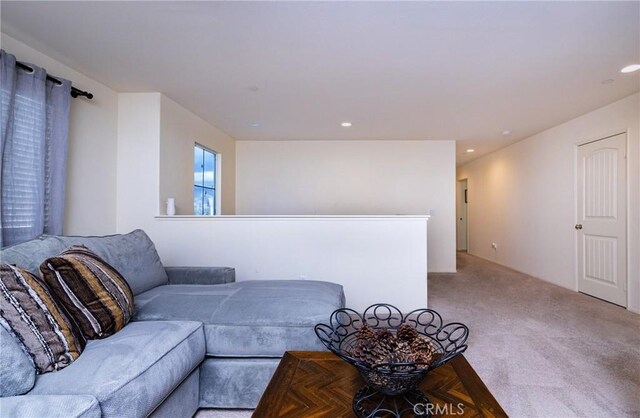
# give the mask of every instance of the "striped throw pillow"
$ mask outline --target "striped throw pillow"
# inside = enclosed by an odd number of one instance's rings
[[[108,337],[121,329],[128,323],[134,312],[133,294],[128,284],[119,272],[85,246],[79,245],[70,247],[58,256],[49,258],[41,264],[40,269],[42,276],[60,302],[79,325],[84,335],[89,339],[98,339]]]
[[[78,326],[54,300],[47,287],[41,280],[28,271],[6,264],[0,264],[0,324],[14,336],[24,351],[29,355],[36,369],[37,373],[41,374],[62,369],[70,364],[80,356],[86,342]]]

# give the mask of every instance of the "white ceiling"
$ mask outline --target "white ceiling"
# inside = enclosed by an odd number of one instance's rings
[[[618,71],[625,65],[640,62],[640,2],[17,2],[1,1],[2,31],[118,91],[160,91],[239,140],[384,139],[402,140],[431,139],[457,140],[459,164],[629,95],[640,90],[640,73],[622,74]],[[352,128],[341,128],[340,121],[353,121]],[[474,155],[463,152],[469,146],[478,150]],[[604,79],[613,79],[614,83],[602,84]]]

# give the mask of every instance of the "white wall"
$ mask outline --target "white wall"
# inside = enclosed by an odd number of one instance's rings
[[[193,214],[193,146],[196,141],[223,153],[222,175],[223,213],[233,214],[235,203],[235,145],[234,140],[194,115],[181,106],[159,93],[120,93],[119,97],[118,152],[117,166],[118,178],[118,215],[117,230],[123,233],[136,228],[144,228],[154,217],[165,213],[164,203],[169,196],[176,198],[177,209],[183,214]]]
[[[469,252],[570,289],[577,290],[576,262],[576,236],[574,228],[576,221],[576,166],[577,144],[589,140],[594,140],[627,131],[628,195],[628,254],[629,294],[628,309],[640,311],[640,126],[640,94],[635,94],[483,157],[459,168],[457,175],[458,179],[468,178]],[[498,244],[497,252],[491,249],[492,241]]]
[[[145,226],[166,265],[186,265],[203,266],[218,265],[235,267],[237,280],[291,279],[324,280],[343,285],[349,307],[359,310],[378,302],[392,303],[407,312],[411,310],[427,306],[427,218],[401,217],[224,217],[168,217],[157,219]]]
[[[455,143],[451,141],[238,141],[236,147],[236,213],[243,215],[361,215],[428,214],[432,210],[432,217],[429,222],[429,271],[452,272],[456,270],[455,257],[456,234],[455,223]]]
[[[160,186],[161,214],[165,213],[164,203],[168,197],[174,197],[176,201],[176,215],[189,215],[193,214],[194,203],[193,198],[193,160],[194,146],[196,142],[218,153],[221,164],[221,192],[222,214],[235,214],[235,140],[229,136],[203,120],[162,94],[160,106]]]
[[[124,233],[139,228],[144,229],[151,219],[160,213],[159,187],[160,147],[160,113],[161,93],[156,93],[119,93],[118,118],[117,187],[117,232]]]
[[[72,80],[74,87],[94,93],[94,99],[78,98],[71,100],[69,134],[69,144],[65,209],[64,234],[98,235],[114,233],[116,229],[116,189],[117,93],[109,88],[58,62],[5,34],[1,34],[2,49],[14,55],[20,61],[27,62],[43,67],[51,74]]]
[[[385,300],[410,309],[426,305],[427,237],[427,222],[425,218],[334,219],[295,218],[191,217],[159,217],[161,143],[165,101],[159,93],[126,93],[119,96],[117,231],[124,233],[136,228],[144,229],[155,242],[164,265],[232,266],[237,269],[237,280],[260,279],[297,279],[305,275],[307,279],[330,280],[344,285],[350,305],[359,309],[378,301]]]

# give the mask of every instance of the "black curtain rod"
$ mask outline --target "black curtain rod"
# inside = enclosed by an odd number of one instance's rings
[[[80,96],[84,96],[88,99],[93,99],[93,94],[86,91],[83,91],[72,86],[70,94],[74,99]],[[33,73],[34,69],[25,64],[21,62],[16,61],[16,65],[20,68]],[[46,79],[53,82],[58,85],[62,85],[62,82],[54,77],[47,74]]]

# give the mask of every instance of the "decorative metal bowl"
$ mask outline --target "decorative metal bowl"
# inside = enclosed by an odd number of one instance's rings
[[[368,386],[385,395],[401,395],[416,389],[428,372],[446,363],[467,349],[466,341],[470,330],[464,324],[455,322],[444,324],[441,315],[430,309],[420,309],[404,314],[395,306],[387,304],[374,304],[366,309],[362,314],[347,308],[337,310],[332,313],[329,324],[319,324],[315,326],[315,333],[324,345],[331,351],[357,368]],[[429,364],[418,362],[368,364],[352,355],[358,332],[365,323],[373,329],[386,328],[394,334],[400,325],[407,324],[415,328],[419,335],[430,340],[436,350],[433,359]]]

